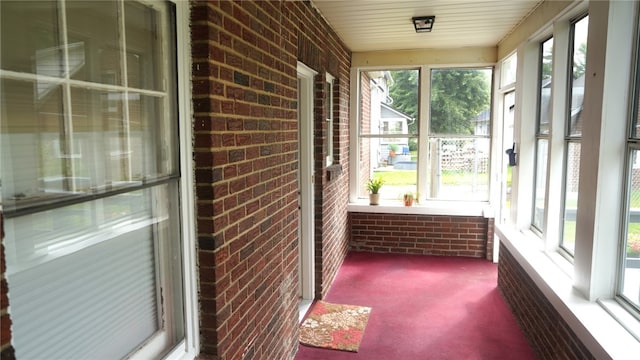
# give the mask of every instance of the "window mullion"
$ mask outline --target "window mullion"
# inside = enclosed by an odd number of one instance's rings
[[[428,180],[430,171],[430,165],[428,161],[429,157],[429,143],[428,139],[430,124],[430,119],[429,115],[430,109],[430,94],[431,90],[430,77],[430,68],[426,65],[419,68],[419,91],[418,95],[419,99],[418,104],[419,111],[418,128],[419,135],[418,140],[418,152],[417,181],[418,201],[425,201],[429,193],[429,184]]]
[[[77,189],[75,178],[75,164],[71,155],[75,153],[73,122],[73,113],[71,95],[71,89],[69,84],[70,74],[68,37],[68,33],[66,13],[66,4],[65,0],[60,0],[59,17],[61,24],[61,31],[63,52],[63,57],[62,61],[63,67],[64,81],[62,85],[63,93],[63,117],[62,132],[60,142],[61,149],[64,155],[62,159],[63,165],[62,174],[64,178],[63,183],[63,187],[70,191],[75,192]]]

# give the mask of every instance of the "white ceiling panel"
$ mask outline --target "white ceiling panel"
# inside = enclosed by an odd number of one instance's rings
[[[459,48],[464,47],[495,46],[504,38],[532,11],[540,4],[540,0],[504,0],[500,1],[462,0],[389,1],[375,0],[312,0],[312,2],[351,50],[355,52],[412,49]],[[411,18],[415,16],[427,16],[436,15],[433,32],[421,33],[415,32]]]

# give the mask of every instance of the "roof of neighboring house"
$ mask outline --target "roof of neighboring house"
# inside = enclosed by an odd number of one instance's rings
[[[407,120],[413,120],[413,118],[397,109],[387,104],[383,103],[381,103],[381,118],[404,118]]]

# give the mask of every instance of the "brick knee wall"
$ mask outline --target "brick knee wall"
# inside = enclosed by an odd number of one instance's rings
[[[498,287],[536,353],[537,357],[541,359],[595,359],[563,320],[558,313],[529,276],[505,247],[500,245],[500,257],[498,269]]]
[[[351,249],[358,251],[434,255],[461,256],[481,258],[487,258],[488,254],[494,251],[487,248],[487,237],[493,230],[489,231],[489,219],[482,217],[451,216],[360,213],[350,213],[351,239]]]

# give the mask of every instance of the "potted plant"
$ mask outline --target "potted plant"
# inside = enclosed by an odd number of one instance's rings
[[[370,204],[371,205],[378,205],[379,203],[379,191],[383,184],[384,184],[384,180],[382,178],[378,177],[376,178],[371,178],[367,181],[366,186],[367,191],[369,192]]]
[[[389,155],[389,159],[388,163],[390,164],[394,164],[395,157],[397,152],[399,148],[397,144],[390,144],[388,145]]]
[[[406,206],[412,206],[414,201],[414,194],[410,192],[403,194],[403,199],[405,207]]]

